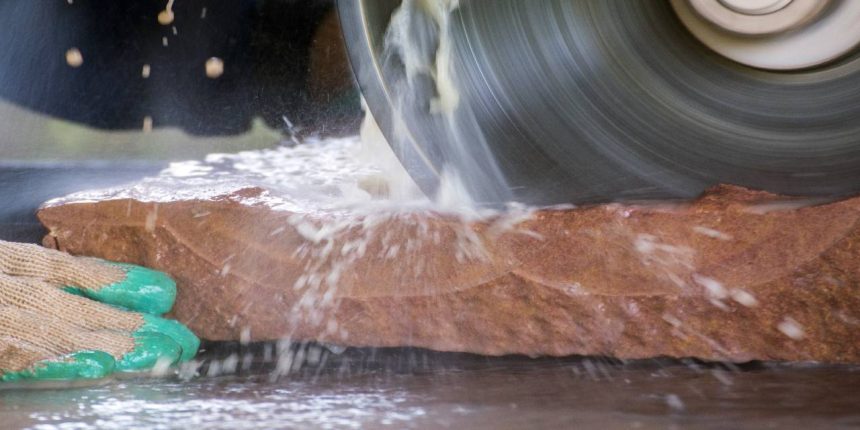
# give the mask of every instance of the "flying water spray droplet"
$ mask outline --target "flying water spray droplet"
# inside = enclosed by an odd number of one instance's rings
[[[206,76],[212,79],[219,78],[223,74],[224,70],[224,63],[220,58],[216,57],[211,57],[206,61],[205,66],[205,70]]]
[[[167,4],[164,10],[159,13],[157,17],[159,24],[164,25],[169,25],[174,22],[175,17],[174,13],[172,9],[174,0],[168,0]]]
[[[66,61],[68,65],[74,68],[80,67],[83,63],[83,58],[82,54],[78,48],[73,47],[68,50],[65,55]]]
[[[144,133],[148,133],[152,131],[153,125],[153,120],[151,116],[145,116],[143,120],[143,124],[142,129]]]
[[[783,334],[790,338],[794,340],[800,340],[805,337],[805,333],[803,328],[797,321],[790,317],[785,317],[782,322],[779,323],[777,327]]]

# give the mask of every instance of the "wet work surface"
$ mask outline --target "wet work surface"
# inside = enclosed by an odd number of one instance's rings
[[[351,350],[338,354],[307,349],[300,354],[319,361],[296,368],[294,360],[283,372],[284,361],[247,365],[246,355],[230,355],[224,359],[204,358],[197,369],[198,377],[182,377],[119,379],[84,388],[0,390],[0,417],[4,428],[67,429],[112,428],[370,428],[456,428],[489,429],[554,428],[635,429],[691,428],[719,429],[808,428],[860,428],[860,366],[830,366],[751,364],[740,366],[652,360],[623,363],[606,359],[570,358],[565,359],[491,358],[458,354],[444,354],[415,350]],[[224,374],[225,368],[237,368],[237,373]]]

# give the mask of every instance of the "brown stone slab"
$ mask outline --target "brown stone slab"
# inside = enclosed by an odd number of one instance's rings
[[[725,185],[711,190],[694,202],[683,204],[609,204],[570,209],[549,209],[501,215],[476,221],[423,210],[383,210],[372,212],[275,210],[265,202],[266,190],[255,186],[212,197],[149,202],[131,198],[53,202],[37,214],[50,232],[43,243],[72,253],[140,264],[166,271],[178,281],[179,293],[173,315],[207,340],[267,340],[283,338],[357,346],[409,346],[487,354],[565,355],[578,354],[636,358],[663,356],[737,361],[772,360],[860,363],[860,197],[828,202],[789,199]]]

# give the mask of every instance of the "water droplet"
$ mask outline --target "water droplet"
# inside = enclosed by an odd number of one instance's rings
[[[145,116],[143,120],[143,123],[142,128],[143,132],[148,133],[152,131],[153,127],[153,120],[151,116]]]
[[[174,0],[168,0],[164,10],[159,13],[157,17],[158,22],[162,25],[169,25],[174,22],[175,17],[174,13],[172,9]]]
[[[670,394],[666,396],[666,402],[669,407],[674,411],[679,412],[685,410],[685,406],[683,402],[678,395],[674,394]]]
[[[206,61],[205,66],[205,72],[207,77],[214,79],[219,78],[223,74],[224,70],[224,63],[220,58],[216,57],[211,57]]]
[[[797,321],[790,317],[785,317],[782,322],[779,323],[777,327],[783,334],[790,338],[794,340],[799,340],[804,338],[805,334],[803,328]]]
[[[68,50],[65,55],[66,61],[68,65],[74,68],[80,67],[83,63],[83,57],[81,51],[77,48],[72,47]]]

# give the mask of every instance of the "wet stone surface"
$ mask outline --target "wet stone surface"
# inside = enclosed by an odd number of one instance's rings
[[[589,206],[532,208],[517,204],[497,211],[465,204],[446,206],[447,198],[396,200],[381,191],[394,189],[377,168],[359,162],[361,145],[355,137],[231,155],[211,155],[201,162],[175,163],[158,176],[113,189],[80,193],[46,203],[37,215],[49,231],[43,244],[69,252],[142,265],[169,273],[178,283],[178,295],[172,316],[206,340],[312,341],[359,347],[420,347],[439,351],[542,356],[594,355],[633,359],[664,356],[738,362],[753,360],[842,363],[860,363],[860,196],[837,200],[799,199],[728,185],[716,186],[691,202],[612,203]]]
[[[708,429],[819,428],[856,428],[860,423],[856,386],[860,386],[860,368],[848,366],[817,366],[753,364],[732,366],[673,361],[648,360],[624,363],[596,358],[534,359],[516,357],[490,358],[460,354],[444,354],[408,349],[384,350],[350,350],[336,355],[324,349],[315,365],[308,362],[277,378],[278,359],[263,364],[264,348],[257,348],[246,371],[240,358],[235,373],[217,375],[245,354],[208,354],[197,369],[203,376],[184,379],[179,376],[114,380],[93,387],[46,390],[0,390],[0,416],[6,428],[65,429],[176,428],[452,428],[497,429],[542,428],[631,429],[699,428]]]

